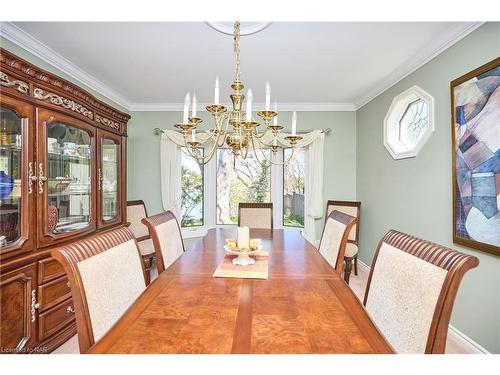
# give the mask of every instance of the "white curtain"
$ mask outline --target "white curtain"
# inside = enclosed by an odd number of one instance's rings
[[[160,174],[161,182],[161,190],[162,204],[165,211],[170,210],[180,219],[181,183],[181,170],[180,166],[181,160],[181,151],[177,144],[173,142],[165,132],[162,133],[160,146],[161,168]]]
[[[323,160],[324,138],[324,133],[320,132],[317,136],[312,139],[308,147],[308,159],[306,173],[305,204],[305,218],[303,235],[305,239],[314,244],[316,241],[316,237],[315,220],[322,218],[324,212],[323,201],[323,177],[324,165]]]

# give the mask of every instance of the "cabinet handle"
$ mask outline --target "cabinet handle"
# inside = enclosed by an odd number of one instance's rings
[[[34,288],[31,293],[31,321],[34,322],[36,318],[36,310],[37,306],[36,299],[36,292]]]
[[[102,173],[101,168],[98,168],[98,190],[101,190],[102,180]]]
[[[72,306],[68,306],[66,310],[68,314],[73,313],[75,312],[74,308]]]
[[[37,179],[36,175],[33,174],[33,162],[29,162],[28,165],[28,194],[32,194],[33,190],[32,186],[34,181],[37,181]]]
[[[42,194],[43,192],[43,186],[44,182],[48,179],[44,176],[43,165],[43,163],[39,163],[39,175],[38,179],[39,189],[39,193]]]
[[[68,280],[67,285],[67,287],[70,288],[70,284]]]

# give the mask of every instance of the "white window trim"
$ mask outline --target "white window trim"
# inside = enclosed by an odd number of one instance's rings
[[[434,98],[424,90],[417,86],[413,86],[398,95],[394,98],[388,111],[384,119],[384,146],[394,159],[400,159],[416,157],[427,142],[431,136],[435,129],[434,114]],[[410,150],[399,140],[399,123],[409,104],[419,99],[426,102],[428,110],[428,127],[424,134],[415,147]]]
[[[215,154],[214,156],[208,163],[203,166],[204,170],[204,225],[197,227],[182,227],[181,231],[183,239],[197,238],[205,236],[210,228],[228,228],[235,227],[237,224],[216,224],[216,170],[217,158]],[[293,230],[302,231],[302,228],[283,226],[283,165],[271,165],[271,201],[273,204],[273,228],[278,229],[286,228]],[[278,152],[273,161],[281,164],[283,160],[283,152]],[[306,158],[305,162],[307,167],[308,152],[306,147]],[[211,151],[206,149],[205,154]]]

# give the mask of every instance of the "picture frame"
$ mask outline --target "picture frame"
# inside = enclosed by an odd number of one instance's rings
[[[453,242],[465,246],[492,254],[500,256],[500,56],[470,72],[452,81],[450,85],[451,106],[453,203]]]

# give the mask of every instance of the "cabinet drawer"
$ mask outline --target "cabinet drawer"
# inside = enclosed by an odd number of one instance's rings
[[[61,264],[53,258],[49,257],[38,262],[38,280],[40,285],[54,279],[66,275]]]
[[[38,296],[39,310],[44,311],[71,297],[71,293],[67,277],[62,277],[55,280],[49,282],[38,287]]]
[[[69,324],[74,321],[75,317],[74,310],[74,306],[71,299],[45,312],[39,314],[39,340],[42,341],[56,333],[61,330]]]

